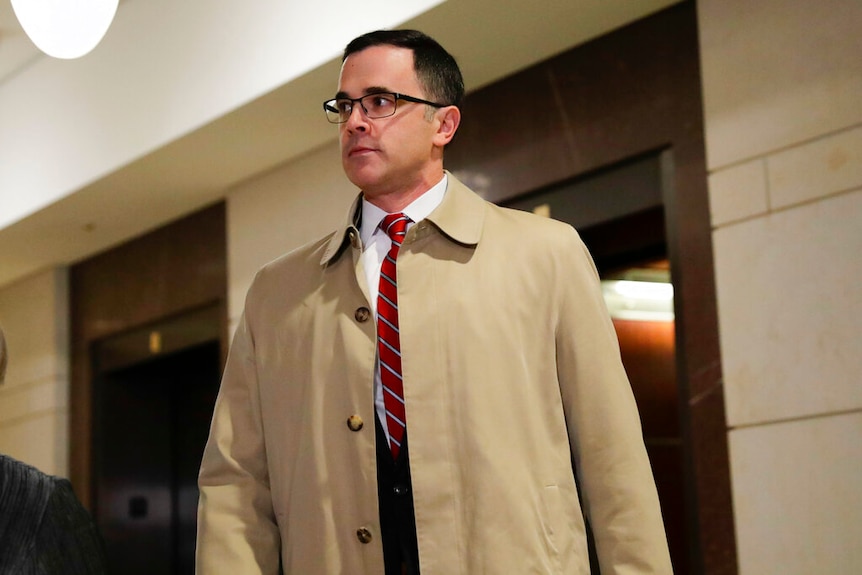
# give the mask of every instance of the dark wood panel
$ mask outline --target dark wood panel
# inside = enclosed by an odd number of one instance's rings
[[[683,522],[670,520],[677,517],[683,517],[686,511],[685,506],[681,504],[684,500],[685,484],[683,446],[667,443],[647,442],[646,446],[651,463],[660,500],[673,567],[674,575],[684,575],[688,573],[693,573],[688,560],[690,553],[690,537]]]
[[[487,199],[498,202],[561,180],[571,175],[569,143],[571,132],[561,120],[560,105],[556,97],[548,66],[537,66],[484,89],[468,94],[463,105],[462,121],[456,137],[446,150],[446,165],[464,182]]]
[[[224,205],[220,203],[76,265],[72,269],[72,281],[75,298],[75,312],[80,320],[75,327],[80,330],[75,335],[89,341],[183,311],[224,297],[226,287],[225,242],[225,218]]]
[[[72,367],[70,397],[70,478],[80,499],[88,507],[92,505],[93,423],[93,351],[95,343],[109,337],[131,332],[137,328],[209,306],[219,307],[222,320],[220,340],[223,360],[227,347],[225,205],[218,203],[73,266],[70,273]]]
[[[663,206],[661,153],[655,152],[556,184],[547,188],[521,195],[503,205],[532,212],[537,206],[544,204],[549,210],[548,216],[568,223],[580,231],[638,212]]]

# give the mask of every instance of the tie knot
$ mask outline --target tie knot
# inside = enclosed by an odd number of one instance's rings
[[[380,228],[385,231],[392,241],[400,244],[406,233],[407,224],[411,221],[407,216],[402,213],[396,213],[394,214],[389,214],[383,218],[380,224]]]

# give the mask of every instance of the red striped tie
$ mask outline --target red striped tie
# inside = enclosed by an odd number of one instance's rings
[[[387,215],[379,226],[388,234],[392,241],[391,247],[382,264],[381,270],[377,308],[378,350],[380,373],[382,382],[387,425],[390,437],[390,446],[393,458],[397,458],[406,427],[406,416],[403,392],[397,298],[396,269],[396,261],[406,230],[409,218],[401,213]]]

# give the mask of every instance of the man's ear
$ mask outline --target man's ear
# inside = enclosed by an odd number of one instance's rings
[[[457,106],[448,106],[438,110],[437,114],[438,128],[433,143],[443,148],[452,140],[460,124],[461,115],[460,110]]]

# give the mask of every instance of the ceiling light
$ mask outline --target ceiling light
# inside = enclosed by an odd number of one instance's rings
[[[646,281],[637,281],[619,280],[609,284],[616,293],[624,297],[634,299],[658,301],[672,301],[673,297],[673,288],[672,284]]]
[[[604,298],[612,319],[661,322],[673,322],[675,318],[674,313],[674,290],[670,276],[669,265],[656,265],[644,267],[633,267],[614,273],[601,281]]]
[[[671,283],[640,281],[616,280],[602,280],[602,287],[603,295],[611,317],[624,320],[647,321],[670,322],[674,321],[673,296],[673,287]]]
[[[119,0],[11,0],[14,11],[22,27],[34,44],[47,55],[62,59],[74,59],[85,55],[95,48],[105,35],[115,15]]]

